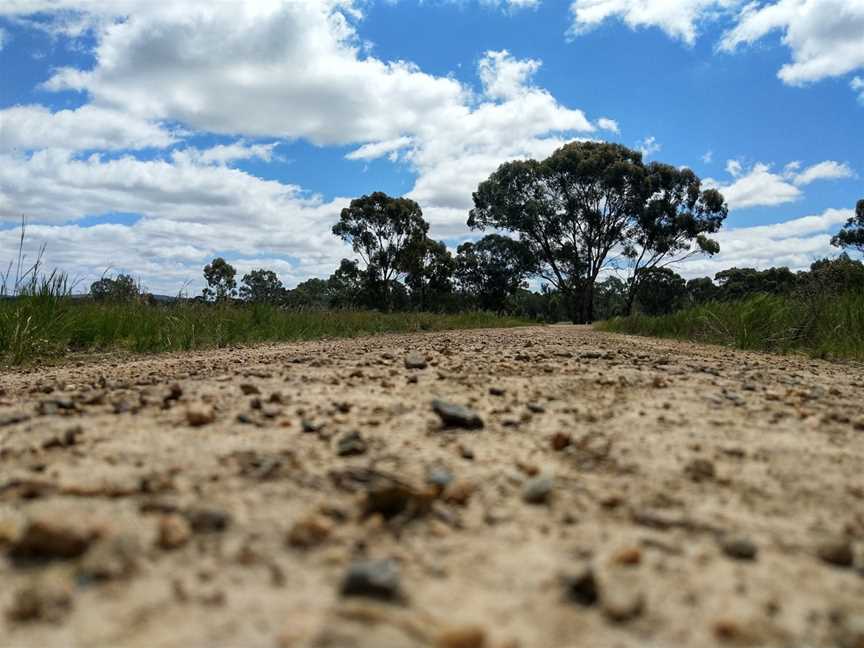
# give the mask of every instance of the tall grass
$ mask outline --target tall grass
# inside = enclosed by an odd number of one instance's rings
[[[75,299],[52,292],[50,286],[43,292],[0,302],[0,356],[5,364],[20,364],[37,359],[56,358],[75,351],[125,351],[148,353],[232,346],[277,341],[294,341],[400,332],[411,332],[523,325],[524,321],[481,312],[448,315],[424,313],[386,313],[362,311],[291,311],[265,305],[217,305],[189,302],[155,306],[144,303],[98,303],[85,299]]]
[[[805,352],[817,357],[839,358],[864,360],[864,292],[848,292],[840,294],[818,294],[789,296],[757,295],[738,302],[714,302],[684,310],[669,315],[652,317],[640,315],[609,320],[595,325],[601,330],[621,333],[690,340],[731,346],[744,349],[774,352]]]

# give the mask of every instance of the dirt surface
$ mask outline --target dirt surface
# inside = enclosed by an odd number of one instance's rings
[[[111,363],[104,360],[0,374],[0,646],[420,648],[539,648],[639,646],[761,646],[862,648],[864,640],[864,368],[599,333],[580,327],[552,327],[368,338],[171,355]]]

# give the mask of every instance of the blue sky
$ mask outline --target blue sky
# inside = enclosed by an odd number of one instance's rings
[[[678,270],[691,277],[734,265],[806,267],[814,258],[836,253],[827,242],[864,192],[864,0],[782,0],[747,4],[738,0],[398,0],[266,0],[228,3],[77,0],[0,0],[0,263],[14,256],[16,222],[28,217],[30,253],[46,242],[48,263],[68,269],[85,285],[108,269],[135,273],[152,290],[163,292],[200,288],[202,266],[217,253],[231,259],[241,272],[260,266],[273,267],[289,286],[311,276],[326,276],[351,251],[328,232],[349,199],[378,189],[419,200],[434,235],[454,246],[475,234],[464,228],[473,190],[500,162],[521,157],[543,157],[574,138],[606,139],[644,150],[648,158],[690,167],[727,197],[731,209],[717,257],[691,259]]]

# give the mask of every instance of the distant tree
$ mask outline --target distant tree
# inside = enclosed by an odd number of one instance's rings
[[[642,279],[639,283],[637,293],[637,303],[639,310],[647,315],[661,315],[670,313],[680,308],[686,293],[686,283],[684,279],[669,268],[663,267],[654,267],[644,271]]]
[[[394,301],[394,285],[401,274],[406,250],[424,238],[430,226],[423,218],[421,209],[415,201],[404,198],[393,198],[382,192],[376,192],[351,201],[350,205],[342,210],[339,221],[332,229],[333,233],[352,246],[353,250],[359,254],[366,266],[366,277],[369,283],[379,285],[382,295],[381,306],[387,310],[393,309]]]
[[[490,233],[476,242],[465,242],[458,247],[455,262],[455,275],[460,289],[469,296],[476,306],[482,309],[498,312],[505,310],[508,300],[521,289],[527,287],[526,279],[533,266],[530,249],[523,243],[508,237]]]
[[[284,303],[290,308],[299,309],[328,309],[331,305],[331,297],[329,281],[318,278],[312,278],[298,284],[294,289],[286,291],[284,299]]]
[[[257,303],[278,304],[284,300],[285,288],[274,271],[262,269],[255,269],[243,276],[239,293],[241,299],[248,302]]]
[[[202,294],[205,300],[210,301],[221,302],[226,301],[236,296],[236,269],[228,263],[222,257],[217,257],[210,263],[205,266],[203,272],[207,285]]]
[[[529,248],[535,263],[534,273],[560,291],[569,303],[572,322],[583,323],[593,320],[593,289],[597,276],[606,265],[613,249],[622,243],[628,226],[641,207],[645,172],[640,153],[616,144],[592,142],[574,142],[560,148],[544,161],[523,160],[504,163],[473,193],[474,205],[467,224],[474,229],[493,227],[514,232]]]
[[[710,277],[703,277],[689,280],[686,285],[686,291],[688,302],[693,305],[703,304],[717,299],[719,294],[719,289]]]
[[[840,293],[864,290],[864,263],[850,258],[848,254],[844,253],[836,258],[819,260],[811,264],[809,272],[799,273],[798,280],[799,288],[810,294]]]
[[[728,214],[728,209],[722,195],[715,189],[702,190],[700,179],[690,170],[652,161],[646,168],[646,174],[643,184],[644,204],[626,233],[624,253],[632,265],[626,309],[628,315],[631,311],[641,282],[654,268],[662,268],[700,253],[715,254],[719,252],[719,244],[708,236],[717,232]]]
[[[594,292],[594,315],[596,319],[603,320],[618,316],[624,315],[627,309],[628,291],[627,284],[619,278],[615,276],[610,276],[605,279],[597,283]]]
[[[106,302],[128,302],[138,300],[141,296],[141,291],[139,286],[131,275],[123,274],[119,274],[113,278],[104,276],[90,285],[90,295],[95,301]]]
[[[719,297],[724,300],[738,300],[758,293],[773,294],[782,294],[791,292],[797,285],[797,276],[786,267],[778,267],[760,271],[752,268],[732,268],[718,272],[715,276],[715,280],[719,286]]]
[[[832,239],[832,245],[839,247],[856,249],[859,252],[864,253],[864,199],[858,201],[854,216],[848,219],[843,228]]]
[[[405,274],[405,283],[410,291],[410,297],[414,307],[420,310],[444,310],[453,289],[453,275],[455,268],[455,261],[444,243],[424,237],[411,243],[403,255],[401,268]]]
[[[331,307],[345,309],[353,309],[367,306],[371,296],[368,290],[368,284],[366,275],[359,267],[358,262],[354,260],[342,259],[339,267],[330,277],[327,281],[327,286],[330,297]]]

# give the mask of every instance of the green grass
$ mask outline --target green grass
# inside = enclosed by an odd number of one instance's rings
[[[731,346],[744,349],[783,353],[790,352],[805,352],[815,357],[864,360],[864,293],[852,292],[844,294],[801,297],[758,295],[739,302],[715,302],[681,311],[669,315],[652,317],[640,315],[609,320],[595,325],[598,329],[611,332],[687,340]]]
[[[424,313],[387,313],[356,311],[290,311],[264,305],[213,305],[186,302],[159,306],[143,304],[104,304],[72,299],[46,287],[23,297],[0,301],[0,363],[18,365],[34,361],[62,357],[70,352],[125,351],[139,353],[150,353],[236,346],[267,342],[340,338],[388,333],[401,333],[525,325],[525,321],[478,312],[449,315]]]

